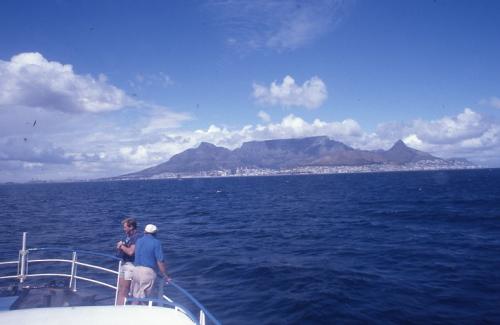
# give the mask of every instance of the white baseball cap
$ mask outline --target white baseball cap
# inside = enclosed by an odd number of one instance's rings
[[[158,228],[153,224],[147,224],[145,228],[145,232],[148,233],[153,234],[157,232]]]

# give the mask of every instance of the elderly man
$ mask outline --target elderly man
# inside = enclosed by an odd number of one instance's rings
[[[145,227],[144,236],[137,240],[135,250],[135,265],[132,283],[132,294],[134,298],[144,298],[149,297],[153,288],[158,273],[167,283],[169,279],[166,273],[166,266],[165,266],[163,253],[160,241],[156,238],[157,228],[154,224],[149,224]]]

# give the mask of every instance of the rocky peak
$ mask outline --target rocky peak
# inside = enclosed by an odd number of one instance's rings
[[[395,142],[393,146],[388,150],[390,151],[397,150],[410,149],[400,138],[399,140]]]

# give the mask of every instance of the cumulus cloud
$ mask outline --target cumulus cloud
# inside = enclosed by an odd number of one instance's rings
[[[491,98],[481,100],[480,103],[480,104],[488,106],[495,108],[500,109],[500,98],[496,97],[489,97]]]
[[[280,122],[245,126],[240,129],[234,130],[214,125],[209,126],[206,130],[201,130],[179,134],[179,139],[183,139],[182,148],[193,147],[203,141],[209,142],[232,149],[240,146],[245,141],[303,137],[325,135],[356,148],[369,150],[388,149],[398,140],[403,139],[410,147],[429,152],[442,158],[463,157],[474,161],[488,164],[499,160],[500,152],[500,123],[489,120],[471,109],[467,109],[453,117],[444,117],[440,119],[427,121],[420,119],[404,123],[390,123],[380,124],[375,132],[366,132],[356,120],[348,119],[341,121],[324,121],[320,119],[316,119],[310,122],[292,114],[284,117]],[[171,148],[175,145],[170,143]]]
[[[438,120],[427,121],[423,120],[417,120],[412,123],[412,127],[419,135],[423,141],[431,143],[449,143],[477,137],[484,133],[489,128],[489,124],[480,114],[475,112],[469,108],[465,108],[463,112],[454,117],[444,117]]]
[[[44,135],[44,142],[29,139],[27,144],[17,137],[5,137],[0,142],[0,180],[39,179],[42,174],[46,179],[85,178],[94,178],[118,175],[136,171],[162,163],[184,150],[195,147],[204,141],[231,149],[241,146],[245,141],[291,138],[325,135],[355,148],[372,150],[377,149],[388,149],[397,139],[403,139],[410,147],[429,152],[442,158],[463,157],[485,165],[500,165],[500,124],[468,108],[454,116],[447,116],[433,120],[420,119],[403,123],[383,123],[373,132],[367,132],[356,120],[329,121],[318,119],[308,120],[292,114],[283,117],[280,121],[246,125],[235,129],[213,124],[199,130],[189,130],[181,128],[170,128],[154,127],[145,132],[143,131],[157,119],[161,119],[161,111],[156,111],[147,118],[138,119],[134,118],[135,124],[118,125],[115,118],[112,123],[103,119],[98,123],[88,115],[71,115],[75,117],[90,117],[83,122],[82,119],[66,122],[73,128],[76,122],[84,123],[85,132],[77,130]]]
[[[141,73],[137,74],[133,80],[129,80],[130,87],[138,91],[139,91],[146,87],[157,87],[166,88],[173,85],[175,83],[170,76],[162,72],[156,72],[158,73],[145,74]]]
[[[39,164],[43,163],[56,164],[67,164],[71,162],[70,156],[69,158],[63,149],[58,147],[54,147],[51,143],[47,143],[25,138],[21,139],[17,138],[5,138],[0,140],[0,161],[17,161],[27,163],[35,163]]]
[[[264,111],[263,112],[262,110],[258,112],[258,117],[265,123],[267,123],[271,121],[271,118],[269,114]]]
[[[89,75],[80,75],[75,73],[71,65],[48,60],[39,53],[22,53],[12,57],[10,61],[0,61],[0,107],[19,106],[67,112],[90,112],[94,113],[117,110],[129,105],[134,105],[134,101],[121,90],[108,83],[105,76],[101,75],[96,78]]]
[[[469,108],[465,108],[464,111],[453,117],[446,116],[436,120],[428,120],[419,119],[405,123],[383,123],[379,125],[376,132],[381,137],[394,139],[408,137],[416,144],[422,143],[437,145],[442,144],[455,144],[465,140],[477,138],[482,136],[488,132],[494,126],[493,122],[484,118],[483,116]]]
[[[362,130],[359,124],[355,121],[351,119],[347,119],[340,122],[327,122],[316,119],[311,123],[309,123],[303,119],[292,114],[290,114],[284,118],[280,123],[257,127],[256,131],[264,135],[268,135],[272,138],[295,137],[305,137],[309,136],[326,135],[341,140],[348,141],[349,138],[358,137],[362,135]]]
[[[233,149],[240,146],[244,141],[290,138],[296,138],[312,136],[326,135],[332,138],[349,143],[355,143],[355,139],[362,139],[364,135],[360,125],[355,121],[351,119],[347,119],[339,122],[327,122],[316,119],[310,123],[300,117],[290,114],[277,123],[273,123],[252,125],[247,125],[238,130],[231,130],[227,128],[212,125],[205,130],[200,129],[192,133],[184,135],[189,138],[191,143],[210,142],[222,146]]]
[[[461,157],[468,158],[475,162],[488,163],[500,156],[500,124],[489,120],[470,109],[466,109],[455,116],[426,121],[421,119],[403,123],[388,123],[379,125],[375,132],[366,132],[357,121],[350,119],[339,121],[326,121],[319,119],[308,121],[293,114],[286,115],[280,122],[246,125],[238,129],[232,129],[216,125],[210,125],[206,128],[193,131],[181,129],[157,129],[139,135],[130,129],[113,135],[115,138],[106,137],[102,134],[91,140],[86,139],[87,145],[82,144],[82,147],[96,147],[100,150],[89,150],[85,156],[73,157],[85,167],[93,166],[95,170],[101,165],[100,173],[107,169],[112,171],[112,175],[116,175],[140,170],[166,161],[174,155],[187,149],[195,147],[202,142],[208,142],[231,149],[241,146],[246,141],[304,137],[325,135],[356,148],[371,150],[380,149],[388,149],[397,139],[402,139],[411,147],[429,152],[442,158]],[[105,139],[108,147],[97,147],[99,139]]]
[[[148,162],[148,152],[145,147],[146,146],[140,145],[135,148],[131,147],[124,147],[120,149],[120,153],[128,160],[135,162],[143,163]]]
[[[257,0],[251,1],[235,0],[209,2],[208,8],[212,9],[218,25],[227,33],[227,44],[238,49],[271,49],[279,51],[288,50],[293,50],[306,45],[320,37],[335,27],[341,20],[348,4],[344,1],[336,0],[321,0],[310,2],[295,0],[290,1],[268,0]]]
[[[182,147],[183,140],[175,139],[175,147],[167,145],[169,137],[163,134],[181,126],[183,122],[192,118],[188,113],[174,112],[166,107],[130,98],[121,90],[108,83],[104,74],[97,77],[77,74],[72,66],[48,60],[38,53],[22,53],[7,61],[0,60],[0,181],[10,180],[21,181],[36,179],[69,179],[96,178],[124,173],[160,162],[165,156],[169,157]],[[156,80],[165,83],[171,81],[168,76],[160,74]],[[148,84],[149,77],[142,80],[144,84]]]
[[[390,123],[380,124],[377,129],[377,138],[394,139],[398,138],[403,139],[409,145],[417,149],[430,152],[436,155],[444,157],[463,157],[478,161],[482,157],[500,155],[500,124],[496,121],[488,119],[469,108],[465,108],[464,111],[452,117],[446,116],[436,120],[432,120],[428,121],[420,119],[405,123]]]
[[[148,124],[142,129],[142,133],[151,133],[156,131],[168,129],[177,128],[181,126],[183,122],[193,119],[190,114],[173,112],[166,110],[162,108],[158,107],[150,114]]]
[[[284,77],[283,81],[280,85],[275,81],[268,87],[254,83],[253,86],[253,95],[257,102],[261,104],[273,105],[281,105],[287,107],[294,106],[305,107],[309,109],[313,109],[321,106],[328,96],[326,86],[322,80],[315,76],[304,82],[302,86],[296,84],[294,79],[288,75]]]

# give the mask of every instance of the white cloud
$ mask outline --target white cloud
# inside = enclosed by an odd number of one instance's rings
[[[286,107],[295,106],[305,107],[311,109],[321,106],[328,96],[326,86],[322,80],[315,76],[303,83],[302,86],[297,85],[291,76],[288,75],[284,77],[283,81],[280,85],[275,81],[268,87],[254,83],[253,88],[253,95],[258,103],[270,105],[281,105]]]
[[[142,129],[142,133],[150,133],[161,130],[176,128],[180,127],[184,121],[192,120],[192,118],[189,114],[185,113],[178,113],[169,111],[159,107],[153,110],[153,113],[149,117],[149,121],[147,125]]]
[[[353,143],[353,139],[359,139],[363,138],[363,133],[360,126],[356,121],[349,119],[339,122],[324,122],[318,119],[310,123],[301,118],[291,114],[282,119],[280,123],[271,123],[264,125],[247,125],[238,130],[230,130],[226,128],[222,128],[212,125],[206,130],[196,130],[193,134],[187,135],[195,138],[194,143],[198,143],[204,141],[209,142],[232,149],[240,146],[245,141],[303,137],[325,135],[329,136],[337,140]]]
[[[279,51],[286,50],[293,50],[304,46],[317,39],[332,29],[343,17],[348,2],[337,0],[319,0],[311,2],[296,0],[290,1],[268,0],[256,0],[252,1],[238,0],[212,1],[207,7],[213,10],[212,16],[217,17],[216,24],[222,27],[227,36],[227,44],[238,49],[271,49]]]
[[[388,123],[379,125],[377,132],[378,138],[393,139],[402,138],[409,145],[417,149],[429,152],[436,155],[446,158],[455,157],[464,157],[469,159],[478,161],[483,157],[489,156],[494,157],[495,155],[500,156],[500,124],[496,121],[486,119],[485,117],[469,108],[465,108],[464,111],[453,117],[446,116],[436,120],[427,121],[420,119],[412,121],[408,123]]]
[[[465,139],[477,137],[484,133],[489,127],[489,123],[483,119],[483,117],[469,108],[465,108],[463,112],[454,117],[444,117],[438,120],[429,121],[421,120],[417,120],[412,123],[412,127],[423,141],[431,143],[453,143]]]
[[[175,83],[170,76],[162,72],[156,72],[158,73],[144,74],[140,73],[136,75],[134,79],[129,81],[129,85],[134,89],[138,91],[142,90],[145,87],[157,87],[166,88],[173,85]]]
[[[366,132],[356,120],[329,121],[318,119],[308,121],[301,117],[291,114],[284,117],[280,121],[249,125],[234,129],[213,124],[198,130],[188,130],[181,128],[173,128],[153,127],[144,132],[156,120],[162,117],[161,110],[153,110],[149,116],[132,117],[133,123],[118,123],[117,112],[127,118],[127,111],[116,112],[112,120],[104,118],[96,119],[97,115],[69,115],[71,119],[64,120],[53,132],[40,130],[24,143],[22,134],[0,137],[0,180],[22,180],[43,179],[94,178],[118,175],[136,171],[159,164],[166,161],[176,154],[193,147],[204,141],[235,150],[245,141],[303,137],[325,135],[356,148],[367,149],[388,149],[397,139],[402,139],[410,146],[444,158],[463,157],[485,165],[500,164],[500,123],[488,119],[471,109],[465,109],[457,115],[433,120],[417,120],[404,123],[391,123],[381,124],[375,132]],[[137,110],[130,110],[134,114],[138,114]],[[40,127],[45,124],[42,118]]]
[[[265,123],[267,123],[271,121],[271,118],[269,114],[264,111],[263,112],[262,110],[258,112],[258,117]]]
[[[491,98],[481,100],[480,103],[480,104],[488,106],[495,108],[500,109],[500,98],[496,97],[489,97]]]
[[[54,147],[51,143],[43,142],[37,140],[25,138],[2,138],[0,141],[0,161],[18,161],[31,164],[39,164],[43,163],[56,164],[66,164],[70,163],[72,159],[68,156],[62,148]]]
[[[134,105],[134,101],[121,90],[107,83],[106,77],[100,74],[97,79],[89,75],[79,75],[74,72],[71,65],[48,60],[39,53],[22,53],[12,57],[10,61],[0,61],[0,109],[12,106],[19,107],[42,108],[48,110],[54,110],[66,112],[100,112],[117,110],[127,106]]]
[[[410,134],[402,139],[406,145],[407,145],[413,148],[422,147],[424,143],[423,142],[416,134]]]
[[[148,151],[145,146],[141,145],[140,145],[135,148],[131,147],[126,147],[120,148],[120,154],[127,160],[129,160],[135,163],[147,163],[149,159],[148,155]]]
[[[186,113],[172,111],[165,107],[129,98],[123,91],[109,84],[106,77],[102,74],[94,78],[88,75],[79,75],[74,72],[72,66],[46,60],[40,53],[22,53],[15,56],[9,61],[0,61],[0,181],[8,180],[21,181],[40,179],[96,178],[124,173],[161,162],[164,157],[177,153],[179,149],[186,148],[191,144],[181,145],[185,140],[177,138],[170,139],[165,133],[180,126],[192,117]],[[158,78],[163,78],[163,82],[168,82],[168,76],[160,74]]]
[[[488,120],[473,110],[467,108],[456,116],[427,121],[421,119],[404,123],[387,123],[379,125],[376,132],[371,133],[363,130],[361,126],[354,120],[350,119],[329,122],[318,119],[308,122],[300,117],[291,114],[283,118],[281,122],[261,125],[248,125],[238,130],[231,130],[212,125],[206,130],[198,130],[193,133],[186,133],[182,136],[189,139],[189,143],[197,144],[202,141],[206,141],[232,149],[239,147],[244,141],[303,137],[325,135],[356,148],[371,150],[390,148],[396,140],[403,139],[410,147],[429,152],[442,158],[463,157],[473,161],[488,164],[499,164],[500,150],[500,123]]]

